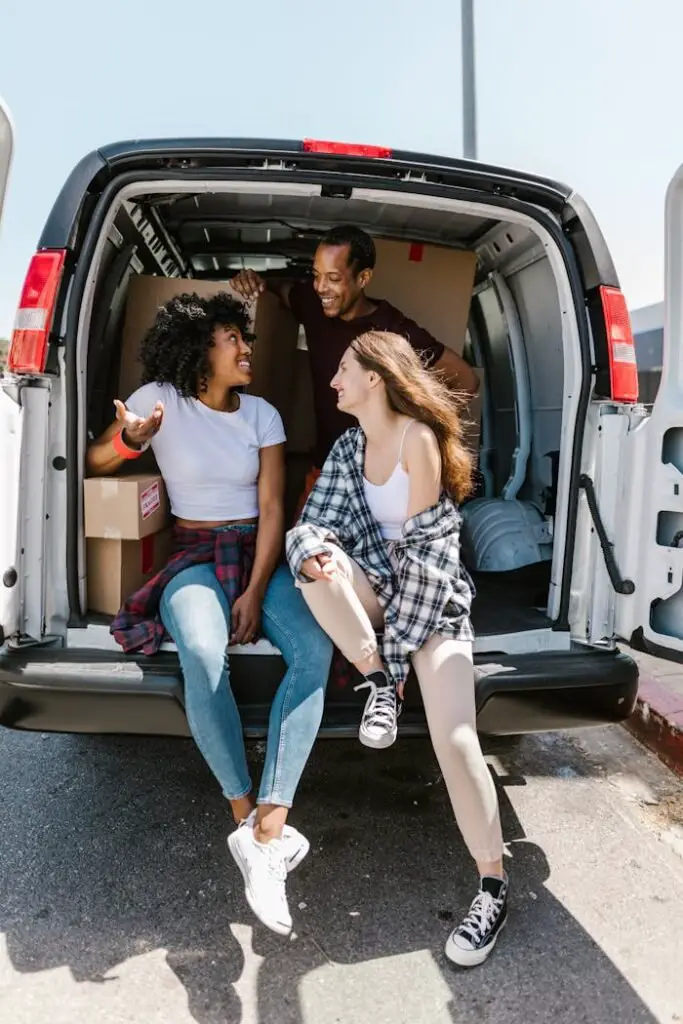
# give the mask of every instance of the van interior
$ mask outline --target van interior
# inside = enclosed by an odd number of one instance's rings
[[[78,338],[80,403],[85,424],[80,451],[111,422],[114,397],[125,399],[135,385],[135,360],[143,329],[136,329],[130,305],[151,283],[171,282],[176,291],[213,289],[247,266],[269,277],[300,280],[308,275],[319,238],[335,224],[355,224],[375,237],[379,259],[369,295],[388,299],[477,368],[482,386],[468,413],[468,434],[477,448],[476,490],[463,506],[462,551],[477,588],[473,612],[478,651],[526,651],[569,648],[570,631],[552,630],[551,592],[561,583],[561,539],[553,529],[562,465],[574,438],[566,419],[572,323],[562,297],[562,264],[541,232],[519,218],[508,221],[480,213],[472,203],[450,201],[448,208],[424,197],[338,192],[293,184],[199,185],[174,181],[119,198],[103,229],[93,260],[90,294],[82,309]],[[283,417],[287,433],[287,515],[290,522],[310,461],[315,432],[305,333],[286,322],[292,315],[278,306],[286,344],[255,345],[253,391],[273,402]],[[80,574],[82,608],[89,626],[99,626],[97,645],[109,646],[107,622],[87,609],[86,544],[82,544]]]

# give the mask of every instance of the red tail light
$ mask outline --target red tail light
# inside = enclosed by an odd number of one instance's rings
[[[611,391],[611,396],[614,401],[633,403],[638,401],[639,393],[638,374],[634,341],[626,301],[621,291],[613,287],[602,286],[600,290],[607,337]]]
[[[352,144],[330,141],[305,139],[302,144],[304,152],[334,155],[386,159],[392,158],[392,148],[360,144]]]
[[[11,372],[40,374],[44,372],[49,338],[53,323],[54,313],[66,255],[65,250],[50,250],[36,253],[32,259],[25,280],[19,303],[8,356],[8,368]]]

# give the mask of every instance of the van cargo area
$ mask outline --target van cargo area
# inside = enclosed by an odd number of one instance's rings
[[[462,413],[477,467],[475,493],[462,507],[462,556],[478,588],[473,610],[481,730],[505,733],[597,723],[626,717],[635,699],[636,675],[631,661],[613,651],[613,636],[603,636],[598,651],[571,599],[574,539],[579,511],[578,484],[584,431],[593,381],[584,289],[591,285],[566,238],[582,224],[561,221],[570,190],[542,180],[477,170],[469,187],[454,185],[424,157],[379,163],[371,174],[365,154],[349,162],[321,157],[302,167],[258,153],[236,157],[171,158],[152,145],[138,160],[133,143],[102,151],[110,180],[74,215],[66,233],[79,252],[68,296],[61,299],[62,344],[50,346],[47,371],[54,375],[52,404],[59,400],[46,450],[67,450],[66,469],[52,497],[61,510],[45,524],[46,571],[51,580],[41,606],[43,638],[60,649],[60,665],[52,678],[87,679],[88,700],[103,699],[86,730],[188,733],[182,710],[182,683],[173,643],[152,659],[122,655],[110,633],[112,588],[104,599],[100,576],[123,571],[145,539],[142,533],[118,541],[105,531],[86,537],[84,458],[86,446],[113,420],[113,399],[126,399],[140,381],[139,346],[160,305],[182,290],[206,294],[230,288],[230,278],[245,267],[271,278],[300,281],[309,275],[316,246],[324,233],[337,224],[354,224],[374,236],[378,261],[368,296],[390,301],[476,368],[481,388]],[[249,390],[276,405],[287,429],[287,523],[291,523],[316,442],[306,334],[268,292],[254,306],[254,378]],[[232,650],[233,682],[248,733],[265,731],[264,714],[283,668],[277,651],[266,640]],[[329,693],[323,732],[354,734],[363,700],[350,691]],[[163,696],[137,723],[123,720],[116,694],[139,689],[145,680]],[[31,654],[29,635],[2,673],[46,672],[50,647]],[[424,728],[418,686],[408,686],[402,729],[407,733]],[[37,706],[28,728],[67,728],[73,694],[66,694],[46,725]],[[62,230],[58,201],[43,240],[47,248]],[[95,156],[75,171],[64,192],[78,188]],[[135,465],[135,473],[155,473],[149,452]],[[113,546],[127,544],[125,559]]]
[[[463,214],[404,208],[393,203],[266,192],[139,196],[123,201],[101,241],[87,350],[87,425],[90,438],[96,436],[111,422],[114,397],[124,400],[139,385],[141,366],[137,360],[139,345],[159,306],[179,292],[196,290],[203,295],[228,288],[231,275],[246,266],[268,275],[300,278],[308,275],[319,237],[333,224],[351,222],[373,233],[377,243],[377,264],[369,294],[390,301],[479,369],[482,390],[466,411],[469,438],[477,450],[480,473],[472,520],[464,506],[463,553],[478,589],[473,618],[481,649],[500,650],[500,637],[512,634],[518,651],[569,647],[568,633],[552,630],[547,610],[552,558],[552,509],[556,496],[564,399],[563,346],[560,302],[549,259],[531,230]],[[288,438],[287,522],[291,522],[315,443],[315,425],[305,336],[274,295],[267,294],[255,304],[254,381],[249,390],[273,403],[282,415]]]

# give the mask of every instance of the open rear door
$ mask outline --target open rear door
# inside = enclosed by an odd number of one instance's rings
[[[632,432],[628,454],[621,467],[623,504],[617,534],[617,559],[636,585],[632,595],[617,597],[617,633],[627,639],[640,630],[647,648],[683,661],[683,165],[667,188],[665,216],[665,304],[662,378],[651,415]]]
[[[21,443],[18,434],[20,430],[20,408],[10,400],[4,388],[0,388],[0,463],[3,479],[3,496],[0,502],[0,571],[2,575],[0,582],[0,647],[5,637],[16,631],[18,624],[17,588],[6,585],[12,580],[17,542],[18,496],[19,472],[18,459]],[[13,149],[13,128],[9,113],[0,98],[0,226]]]
[[[0,646],[8,639],[41,643],[45,633],[44,606],[44,572],[45,474],[50,383],[47,378],[6,372],[0,379]],[[3,206],[12,155],[13,131],[9,113],[0,100],[0,214]]]

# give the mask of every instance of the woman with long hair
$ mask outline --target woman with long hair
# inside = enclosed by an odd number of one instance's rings
[[[285,822],[320,725],[333,646],[308,610],[286,565],[279,564],[284,533],[284,428],[277,410],[262,398],[239,392],[252,380],[249,322],[244,306],[226,292],[210,298],[180,294],[161,308],[142,345],[143,384],[124,403],[116,401],[116,419],[87,450],[87,466],[92,475],[115,474],[128,460],[137,459],[150,444],[165,482],[175,520],[171,556],[166,566],[137,593],[129,596],[110,629],[124,650],[155,654],[167,632],[176,643],[183,676],[186,714],[192,735],[230,805],[237,827],[228,837],[229,849],[244,877],[246,898],[260,921],[277,933],[287,935],[293,927],[285,892],[286,874],[299,864],[310,848],[307,839]],[[272,702],[264,767],[258,796],[253,792],[238,708],[230,686],[228,645],[251,644],[262,633],[280,649],[288,669]]]
[[[471,490],[472,461],[462,441],[461,424],[452,393],[436,375],[426,370],[410,345],[398,335],[372,331],[358,337],[348,348],[331,383],[341,408],[359,421],[336,442],[296,526],[287,534],[287,553],[291,570],[313,615],[342,653],[365,677],[360,687],[369,689],[358,737],[367,747],[384,748],[396,741],[398,712],[411,662],[421,690],[430,735],[460,830],[480,873],[480,888],[465,918],[447,939],[446,955],[462,967],[482,963],[490,953],[506,920],[508,883],[503,866],[503,844],[496,791],[477,737],[470,609],[474,586],[460,562],[458,505]]]

